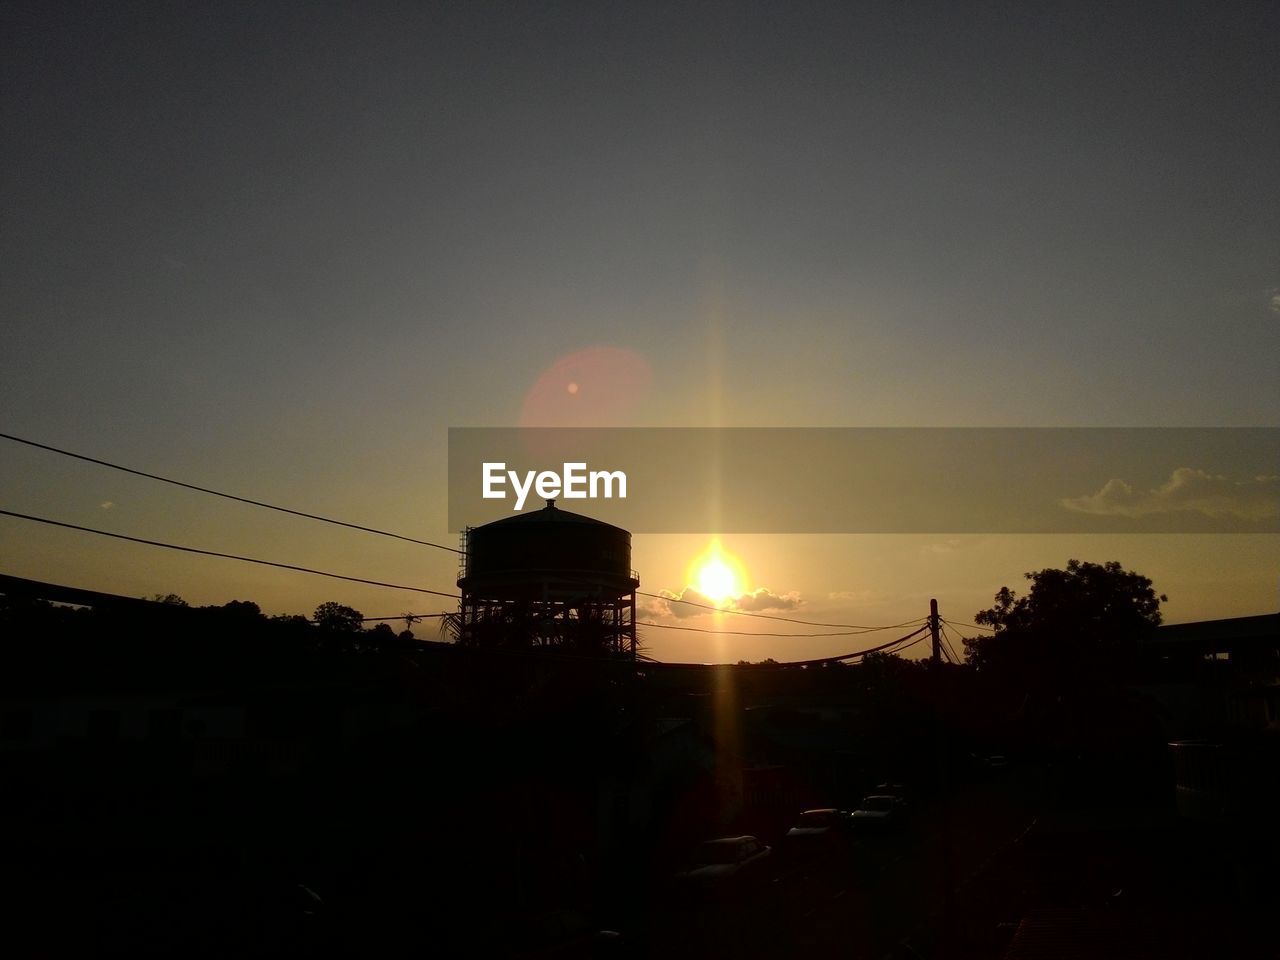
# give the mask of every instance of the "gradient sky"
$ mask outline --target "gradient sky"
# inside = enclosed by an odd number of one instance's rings
[[[597,345],[629,351],[648,366],[648,385],[607,414],[622,425],[1280,426],[1280,60],[1276,4],[244,3],[0,3],[2,153],[0,429],[181,479],[444,542],[446,428],[518,424],[535,383],[563,357]],[[808,617],[884,624],[924,614],[931,594],[962,621],[1024,571],[1081,559],[1118,560],[1155,578],[1171,621],[1276,610],[1280,560],[1275,537],[830,537],[748,537],[732,543],[758,586],[802,596]],[[449,555],[251,510],[7,444],[0,448],[0,507],[106,529],[399,582],[451,588],[456,563]],[[0,570],[130,595],[175,591],[198,603],[254,598],[270,611],[305,611],[334,598],[372,615],[440,607],[419,597],[123,544],[0,517]],[[652,631],[650,650],[669,659],[809,656],[855,648],[847,640],[737,641]],[[706,537],[636,537],[635,560],[647,590],[677,589]]]

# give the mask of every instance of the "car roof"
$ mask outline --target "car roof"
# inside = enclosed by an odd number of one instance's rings
[[[716,844],[720,845],[732,845],[741,843],[745,841],[755,841],[756,837],[747,835],[718,838],[702,842],[706,845]]]
[[[813,814],[827,814],[839,812],[838,808],[815,808],[802,811],[801,815],[805,816]]]

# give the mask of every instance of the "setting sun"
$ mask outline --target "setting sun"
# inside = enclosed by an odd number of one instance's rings
[[[746,592],[746,572],[740,561],[722,547],[719,538],[714,538],[706,550],[696,558],[690,566],[689,583],[703,595],[719,605]]]

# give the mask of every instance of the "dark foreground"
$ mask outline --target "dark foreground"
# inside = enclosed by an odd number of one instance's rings
[[[38,608],[10,610],[4,646],[0,906],[6,956],[361,957],[792,957],[943,958],[1278,957],[1272,919],[1280,903],[1274,686],[1247,676],[1164,676],[1153,682],[1049,688],[1035,694],[960,668],[929,668],[893,660],[819,670],[732,668],[688,671],[478,653],[371,634],[333,635],[232,610],[195,615],[164,612],[123,624]],[[782,837],[805,808],[854,806],[881,783],[901,784],[910,801],[891,829],[855,829],[799,850]],[[674,878],[700,840],[750,833],[773,848],[732,883],[692,884]],[[1253,728],[1220,726],[1221,744],[1176,752],[1162,690],[1221,703]]]
[[[12,955],[357,956],[460,955],[551,956],[977,958],[1024,957],[1266,957],[1279,955],[1272,925],[1277,890],[1274,849],[1231,831],[1181,822],[1169,803],[1139,804],[1102,784],[1082,782],[1069,767],[1026,762],[921,802],[900,829],[857,833],[820,849],[794,852],[776,837],[767,865],[752,880],[722,891],[689,891],[659,875],[632,886],[629,901],[590,909],[590,891],[563,891],[573,909],[520,911],[519,905],[538,898],[501,887],[498,865],[468,859],[465,837],[485,829],[485,822],[459,822],[440,835],[403,820],[389,801],[389,817],[402,837],[362,856],[329,845],[321,824],[304,847],[286,851],[266,837],[228,837],[199,856],[175,846],[172,858],[140,840],[131,859],[128,842],[60,843],[59,837],[29,833],[10,846],[3,894]],[[204,812],[213,831],[226,819],[213,792]],[[618,928],[616,937],[597,932],[605,923]],[[120,831],[118,816],[100,829]],[[76,812],[92,825],[94,809]]]

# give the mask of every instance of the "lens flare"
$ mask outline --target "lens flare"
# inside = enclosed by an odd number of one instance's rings
[[[652,377],[651,367],[644,357],[630,350],[607,346],[591,346],[563,356],[540,374],[525,396],[519,419],[521,427],[613,427],[626,425],[647,396]]]

